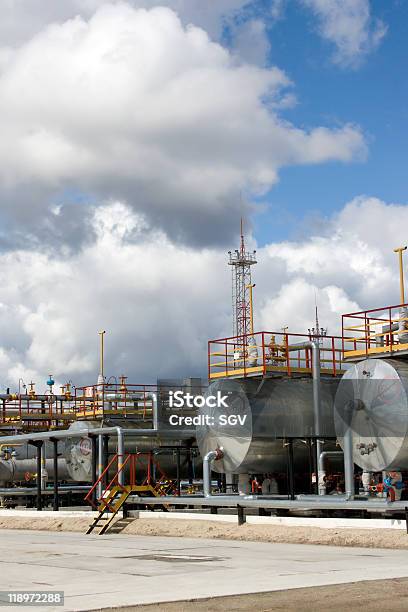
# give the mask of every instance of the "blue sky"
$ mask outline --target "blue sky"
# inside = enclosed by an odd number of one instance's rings
[[[298,126],[305,127],[350,123],[359,124],[368,143],[368,155],[366,160],[348,163],[334,162],[310,166],[287,167],[280,170],[280,180],[262,200],[267,204],[266,210],[254,217],[255,234],[260,244],[289,237],[297,237],[303,231],[301,219],[316,222],[316,217],[324,218],[340,209],[347,202],[359,195],[377,196],[387,202],[406,203],[407,170],[406,153],[408,118],[408,82],[406,78],[406,68],[408,57],[407,25],[408,21],[408,3],[403,1],[379,0],[371,3],[372,16],[384,21],[388,29],[378,48],[366,57],[360,66],[353,68],[339,66],[330,61],[333,45],[316,35],[316,25],[309,12],[294,2],[287,3],[284,16],[267,29],[271,47],[267,63],[283,69],[294,83],[298,104],[284,112],[284,117]]]

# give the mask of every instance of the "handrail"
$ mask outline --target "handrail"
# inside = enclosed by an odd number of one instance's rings
[[[159,473],[160,479],[156,479],[156,482],[164,486],[163,480],[171,481],[166,474],[161,468],[159,463],[152,455],[152,453],[126,453],[125,458],[122,464],[117,470],[114,476],[106,486],[102,494],[98,499],[96,504],[93,500],[93,494],[98,485],[102,482],[105,476],[114,462],[119,460],[119,453],[115,454],[109,462],[96,481],[85,496],[84,500],[91,504],[95,509],[103,506],[102,510],[105,511],[107,509],[113,512],[115,510],[109,505],[109,500],[104,499],[105,493],[111,489],[113,485],[125,491],[127,485],[119,483],[119,475],[124,469],[127,464],[129,468],[129,486],[136,485],[136,465],[139,459],[148,455],[148,463],[146,476],[140,486],[151,484],[151,480],[150,463],[154,464],[156,468],[156,473]],[[173,495],[174,493],[174,488],[172,485]]]
[[[101,473],[100,475],[91,488],[88,492],[84,499],[85,501],[89,502],[92,506],[96,507],[96,505],[93,501],[91,497],[97,486],[103,479],[105,475],[108,471],[110,467],[114,462],[116,460],[117,462],[119,455],[115,454]]]

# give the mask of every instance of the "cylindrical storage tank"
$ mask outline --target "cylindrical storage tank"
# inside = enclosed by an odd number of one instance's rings
[[[183,441],[177,438],[177,432],[158,432],[153,435],[141,435],[136,428],[124,430],[124,445],[125,453],[147,453],[154,451],[153,458],[165,474],[170,477],[175,477],[177,470],[177,448],[180,448],[180,478],[186,478],[190,476],[190,466],[188,461],[192,439]],[[78,421],[71,426],[70,430],[83,432],[83,436],[78,436],[64,439],[64,455],[70,477],[74,482],[90,482],[92,477],[92,448],[91,441],[87,434],[88,430],[97,428],[97,423],[89,421]],[[202,463],[200,457],[196,458],[198,454],[197,449],[191,449],[192,471],[200,476],[202,472]],[[109,455],[117,453],[117,434],[112,432],[109,436]],[[146,460],[141,459],[136,470],[143,471],[146,467]],[[112,466],[112,478],[115,470]]]
[[[345,433],[351,430],[353,457],[354,462],[366,471],[379,472],[385,470],[408,470],[408,402],[407,398],[408,382],[408,362],[400,359],[377,359],[364,360],[351,366],[340,381],[335,400],[335,422],[337,435],[342,446]]]
[[[227,380],[216,381],[209,386],[206,396],[218,396],[224,399],[215,407],[204,406],[200,411],[201,421],[195,433],[202,458],[208,451],[223,448],[223,458],[213,463],[212,470],[222,473],[262,473],[286,470],[287,462],[287,453],[283,438],[298,438],[295,448],[295,462],[297,469],[301,463],[306,467],[307,448],[302,439],[315,436],[313,404],[313,382],[311,378],[286,378]],[[338,382],[336,378],[321,378],[321,429],[319,433],[321,438],[335,436],[333,413],[334,409],[334,398]],[[330,450],[331,446],[327,444],[324,450]]]

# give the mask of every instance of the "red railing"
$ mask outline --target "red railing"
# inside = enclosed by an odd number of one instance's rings
[[[84,499],[95,508],[100,508],[101,504],[106,509],[112,511],[108,501],[103,497],[116,485],[124,491],[127,486],[139,486],[152,485],[158,492],[164,487],[170,488],[173,495],[178,495],[177,490],[172,482],[161,468],[159,462],[154,458],[152,452],[147,453],[126,453],[120,466],[120,456],[117,454],[114,455],[90,489]],[[112,479],[106,484],[104,484],[108,477],[109,472],[116,463],[116,470]],[[102,494],[95,502],[95,494],[100,483],[102,486]],[[137,469],[139,466],[139,472],[146,475],[137,482]],[[154,465],[155,471],[155,477],[153,480],[152,469]],[[119,483],[121,473],[123,476],[123,483]]]
[[[318,338],[303,334],[264,331],[246,335],[212,340],[208,342],[208,379],[236,376],[263,375],[272,371],[283,372],[290,376],[295,372],[312,372],[312,359],[311,348],[302,348],[296,351],[288,351],[290,346],[312,340],[319,342],[321,366],[322,372],[335,376],[341,373],[342,367],[342,338],[335,336],[323,336]]]

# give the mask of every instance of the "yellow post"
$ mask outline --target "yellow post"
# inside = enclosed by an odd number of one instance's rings
[[[253,284],[250,284],[245,287],[249,289],[249,293],[250,313],[250,332],[252,336],[254,333],[254,327],[253,306],[253,288],[257,285]],[[241,223],[242,225],[242,221],[241,219]]]
[[[106,332],[105,330],[98,332],[100,336],[101,340],[100,345],[100,373],[103,378],[104,376],[104,336]]]
[[[394,249],[394,253],[398,253],[399,259],[400,282],[400,296],[401,304],[405,304],[404,285],[404,281],[403,260],[403,252],[407,249],[407,245],[403,247],[399,247]]]

